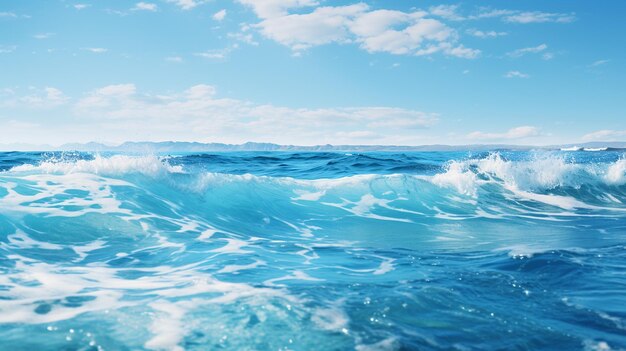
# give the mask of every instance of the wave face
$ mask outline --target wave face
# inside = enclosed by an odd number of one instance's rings
[[[459,152],[387,153],[227,153],[147,156],[143,155],[70,153],[0,153],[0,349],[73,350],[415,350],[542,349],[618,350],[626,347],[626,158],[621,152],[590,151],[542,153],[514,152],[472,154]]]

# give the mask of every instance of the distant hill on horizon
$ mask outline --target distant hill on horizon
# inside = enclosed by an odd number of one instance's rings
[[[556,150],[568,148],[590,148],[626,149],[626,142],[591,142],[576,144],[569,144],[542,146],[524,145],[494,144],[449,145],[441,144],[410,146],[396,145],[330,145],[332,144],[310,146],[284,145],[269,143],[248,142],[240,144],[186,142],[163,141],[165,142],[127,142],[117,145],[108,145],[94,142],[84,143],[68,143],[57,147],[50,145],[40,145],[18,144],[0,145],[0,150],[9,151],[66,151],[125,152],[150,152],[154,153],[175,152],[208,152],[241,151],[355,151],[360,152],[393,151],[399,152],[406,151],[478,151],[501,150]]]

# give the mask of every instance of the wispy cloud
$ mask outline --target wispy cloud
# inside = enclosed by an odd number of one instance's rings
[[[391,143],[398,137],[414,137],[416,129],[428,128],[437,122],[438,115],[414,110],[388,107],[354,107],[309,109],[256,104],[248,101],[219,97],[214,86],[197,84],[182,92],[154,95],[141,93],[134,84],[119,84],[100,88],[88,93],[74,105],[73,110],[84,121],[90,121],[109,133],[115,133],[122,138],[129,138],[128,130],[133,130],[132,138],[164,138],[184,140],[218,140],[228,142],[240,142],[261,136],[267,141],[302,144],[335,143],[361,143],[369,137],[377,138],[377,142]]]
[[[2,45],[0,45],[0,54],[12,53],[13,52],[17,49],[17,46],[13,45],[8,46]]]
[[[495,18],[513,15],[519,12],[513,10],[499,9],[494,9],[487,7],[481,7],[478,13],[470,15],[471,16],[466,17],[471,20],[487,19],[491,18]]]
[[[253,34],[248,31],[249,27],[245,24],[239,32],[229,33],[227,35],[229,38],[234,39],[238,41],[243,42],[247,44],[255,46],[259,45],[259,44],[254,38]]]
[[[228,48],[212,50],[208,50],[203,52],[194,53],[194,56],[201,57],[207,59],[218,60],[222,60],[226,59],[232,50],[232,48]]]
[[[572,22],[576,19],[575,14],[571,13],[567,14],[563,13],[549,13],[537,11],[530,12],[523,12],[510,15],[504,17],[504,20],[508,22],[524,24],[533,23],[544,23],[548,22],[563,23],[568,23]]]
[[[223,21],[227,14],[227,10],[225,9],[223,9],[213,14],[212,18],[217,21]]]
[[[82,10],[87,8],[91,6],[90,4],[78,3],[80,4],[74,4],[73,7],[77,10]]]
[[[453,21],[459,21],[467,19],[460,15],[457,11],[460,7],[457,5],[439,5],[437,6],[431,6],[427,11],[432,15],[444,18],[445,19]]]
[[[52,87],[47,87],[43,89],[44,95],[34,95],[23,98],[28,105],[33,106],[44,108],[50,108],[65,104],[69,99],[62,91],[56,88]]]
[[[35,39],[44,40],[42,39],[47,39],[55,35],[55,33],[40,33],[33,36]]]
[[[16,14],[12,12],[0,12],[0,18],[4,17],[7,18],[16,18],[18,17],[17,14]]]
[[[586,141],[607,141],[626,140],[626,130],[601,130],[590,133],[583,136],[582,139]]]
[[[487,31],[483,31],[475,29],[469,29],[465,32],[468,34],[479,38],[494,38],[508,35],[508,33],[507,32]]]
[[[207,2],[207,0],[166,0],[167,2],[172,3],[184,10],[190,10],[196,7],[197,6]]]
[[[531,77],[527,74],[519,71],[509,71],[503,76],[506,78],[527,78]]]
[[[518,49],[507,53],[507,56],[513,57],[515,58],[523,56],[527,54],[539,53],[542,52],[548,48],[549,47],[545,44],[541,44],[535,47],[530,47]]]
[[[20,107],[40,109],[50,109],[67,103],[70,99],[60,90],[53,87],[46,87],[42,89],[31,87],[29,90],[28,94],[21,96],[16,96],[15,92],[11,90],[11,98],[1,101],[0,102],[0,106],[7,108]]]
[[[538,11],[524,11],[505,9],[495,9],[487,7],[481,7],[478,12],[465,15],[460,14],[460,6],[456,5],[441,5],[429,7],[429,14],[453,21],[459,21],[476,20],[492,18],[499,18],[506,22],[523,24],[552,22],[557,23],[569,23],[576,20],[575,13],[554,13]]]
[[[179,56],[170,56],[165,58],[166,61],[171,62],[179,63],[183,62],[183,58]]]
[[[115,9],[105,9],[104,11],[109,14],[115,15],[119,16],[124,17],[129,15],[129,12]]]
[[[589,66],[593,67],[596,67],[604,65],[610,62],[610,60],[606,59],[602,59],[604,60],[598,60],[594,62]]]
[[[132,10],[141,11],[153,11],[151,12],[157,11],[158,7],[156,4],[152,3],[143,2],[139,2],[135,4],[135,5],[132,9]]]
[[[95,47],[91,47],[89,48],[83,48],[83,50],[98,54],[105,53],[109,50],[105,48]]]
[[[492,133],[477,131],[469,134],[466,136],[470,139],[493,140],[509,140],[520,139],[539,136],[540,132],[538,128],[533,126],[520,126],[508,130],[508,131],[501,133]]]

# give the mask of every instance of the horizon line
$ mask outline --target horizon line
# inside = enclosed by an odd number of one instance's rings
[[[281,144],[269,142],[261,142],[249,141],[237,144],[233,143],[189,141],[178,141],[168,140],[166,141],[125,141],[118,144],[92,141],[88,142],[71,142],[58,145],[44,144],[18,143],[0,144],[0,151],[6,152],[11,151],[121,151],[128,144],[136,144],[135,147],[165,146],[161,144],[178,144],[173,146],[184,144],[196,144],[198,148],[204,146],[209,147],[218,145],[224,148],[232,148],[236,151],[278,151],[303,150],[318,151],[315,149],[334,149],[338,151],[349,151],[349,148],[368,149],[372,150],[390,148],[400,152],[402,148],[410,149],[431,148],[431,152],[435,148],[449,149],[441,151],[483,148],[487,149],[491,147],[513,149],[534,149],[575,148],[573,147],[585,148],[585,146],[598,148],[621,149],[626,148],[626,141],[592,141],[580,143],[572,143],[541,145],[497,143],[455,144],[427,144],[413,145],[391,144],[321,144],[307,145]],[[272,150],[251,148],[243,150],[237,150],[238,147],[244,147],[252,144],[258,146],[265,146],[275,148]],[[205,151],[221,151],[208,149]]]

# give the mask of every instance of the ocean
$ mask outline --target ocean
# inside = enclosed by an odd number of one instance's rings
[[[561,350],[626,350],[626,157],[623,151],[573,151],[537,151],[362,153],[332,152],[233,152],[173,155],[9,152],[0,153],[0,350]]]

